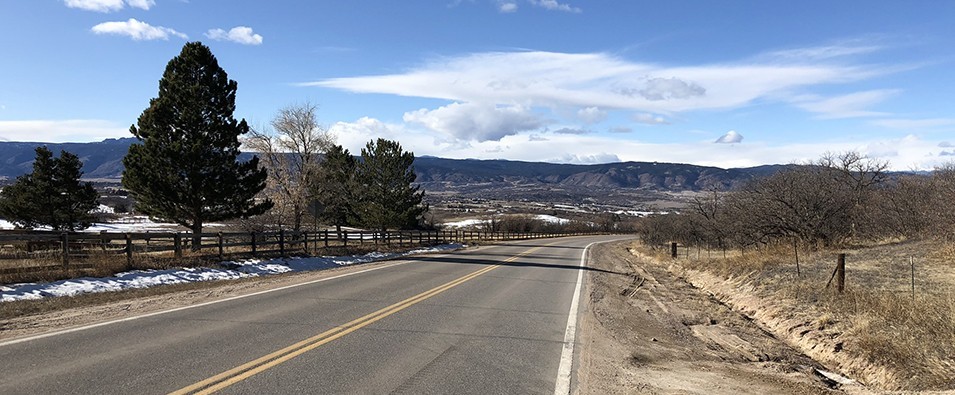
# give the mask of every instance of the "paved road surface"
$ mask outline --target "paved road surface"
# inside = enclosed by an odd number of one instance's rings
[[[252,394],[275,393],[456,393],[554,393],[572,298],[577,285],[581,256],[588,243],[619,238],[610,236],[536,240],[484,247],[452,254],[414,258],[399,264],[344,277],[233,300],[12,344],[0,345],[0,393],[62,394],[67,393],[100,394],[205,393],[210,392]]]

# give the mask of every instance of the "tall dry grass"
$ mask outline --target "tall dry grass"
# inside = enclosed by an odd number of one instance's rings
[[[796,275],[795,255],[792,246],[775,246],[747,252],[731,251],[723,258],[721,253],[697,259],[694,252],[672,261],[684,268],[703,271],[725,278],[731,278],[752,286],[758,294],[791,306],[792,310],[812,318],[819,328],[835,328],[848,340],[841,351],[893,372],[889,388],[907,390],[955,390],[955,266],[955,245],[930,241],[885,244],[839,251],[800,251],[800,276]],[[835,286],[826,287],[835,265],[835,254],[848,252],[846,290],[842,294],[836,293]],[[910,262],[917,262],[915,293],[912,292]],[[671,260],[665,251],[653,250],[656,259]]]

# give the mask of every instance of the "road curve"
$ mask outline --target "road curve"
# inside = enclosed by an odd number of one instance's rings
[[[571,302],[579,279],[581,258],[587,244],[621,238],[602,236],[536,240],[481,247],[451,254],[404,259],[394,266],[236,299],[0,346],[0,393],[99,393],[213,393],[411,393],[554,393],[565,336]]]

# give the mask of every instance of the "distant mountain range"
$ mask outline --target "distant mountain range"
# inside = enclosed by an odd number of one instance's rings
[[[670,192],[707,190],[714,187],[732,188],[755,177],[774,173],[784,166],[774,165],[737,169],[725,169],[684,164],[645,162],[630,162],[590,165],[559,164],[502,160],[448,159],[432,157],[418,157],[415,162],[418,181],[428,191],[470,196],[524,198],[538,192],[548,195],[587,196],[602,196],[618,190]],[[17,142],[0,142],[0,177],[12,178],[31,171],[35,147],[45,145],[57,155],[61,149],[76,154],[84,164],[84,177],[91,179],[119,179],[123,171],[122,158],[136,138],[123,138],[91,143],[64,143],[52,144]]]

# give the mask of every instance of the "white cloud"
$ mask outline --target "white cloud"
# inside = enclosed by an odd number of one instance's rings
[[[719,137],[714,143],[721,144],[734,144],[742,142],[743,136],[734,130],[730,130],[725,134]]]
[[[615,126],[617,127],[612,127],[608,130],[612,133],[621,133],[621,134],[634,132],[633,131],[633,129],[628,127],[620,126]]]
[[[772,99],[782,93],[809,86],[855,81],[879,73],[875,70],[859,66],[762,64],[710,65],[679,67],[666,67],[653,64],[631,62],[604,53],[578,54],[543,52],[491,52],[434,60],[418,68],[399,74],[335,78],[306,83],[301,85],[332,88],[359,93],[376,93],[440,99],[463,102],[508,103],[521,103],[525,105],[581,108],[624,109],[663,114],[694,110],[739,108],[760,99]]]
[[[498,3],[498,8],[499,12],[504,13],[512,13],[517,11],[518,10],[518,6],[516,3],[507,1],[502,1]]]
[[[816,47],[798,48],[771,52],[765,55],[768,57],[792,61],[810,61],[827,60],[835,58],[872,53],[883,49],[882,46],[865,44],[859,45],[857,41],[848,41],[846,42]]]
[[[548,161],[547,162],[577,164],[600,164],[621,162],[620,158],[617,155],[603,152],[597,154],[581,155],[569,153]]]
[[[40,142],[54,143],[63,142],[80,142],[99,141],[107,138],[130,137],[128,126],[120,126],[112,122],[101,120],[22,120],[20,121],[0,121],[0,138],[9,141]]]
[[[633,115],[633,120],[639,123],[654,125],[670,124],[665,118],[651,114],[645,113],[641,113]]]
[[[580,109],[577,113],[577,117],[582,121],[589,124],[599,123],[606,119],[607,115],[607,112],[602,110],[597,107],[587,107]]]
[[[378,137],[400,140],[403,147],[419,156],[428,155],[448,158],[505,159],[529,161],[576,161],[581,163],[598,158],[613,161],[632,161],[685,163],[726,168],[755,166],[769,164],[801,163],[817,159],[826,152],[857,151],[867,155],[884,158],[890,161],[890,168],[894,170],[931,169],[952,158],[938,156],[940,140],[929,141],[910,136],[895,139],[851,140],[831,140],[800,143],[770,144],[756,141],[745,144],[713,144],[712,140],[678,143],[650,143],[620,139],[619,136],[596,134],[575,135],[550,133],[545,138],[534,132],[506,136],[497,141],[472,142],[464,144],[434,137],[434,132],[398,124],[390,124],[369,118],[362,118],[354,122],[339,122],[330,127],[330,131],[336,135],[340,143],[357,155],[367,141]],[[618,160],[606,159],[615,154]]]
[[[126,2],[130,7],[139,8],[144,10],[148,10],[155,5],[155,0],[126,0]]]
[[[827,98],[807,95],[797,97],[793,99],[797,106],[811,112],[818,113],[821,119],[833,119],[880,116],[888,115],[886,113],[870,111],[864,109],[898,94],[899,90],[884,89],[865,91]]]
[[[559,134],[579,135],[588,134],[592,133],[592,131],[576,128],[570,128],[564,127],[566,128],[561,128],[553,131],[552,133]]]
[[[870,122],[873,125],[896,129],[923,129],[940,127],[955,126],[955,118],[932,118],[928,119],[886,119],[874,120]]]
[[[152,26],[147,23],[131,18],[127,21],[123,22],[118,21],[114,22],[105,22],[94,26],[91,30],[97,34],[109,34],[130,36],[133,40],[158,40],[156,39],[168,40],[170,36],[175,36],[186,40],[188,36],[173,29],[160,26]]]
[[[955,147],[955,144],[952,143],[947,141],[943,141],[938,144],[938,147],[943,148],[950,148]]]
[[[543,126],[544,122],[528,108],[521,106],[505,106],[471,103],[452,103],[433,110],[421,109],[403,114],[403,120],[408,123],[421,125],[428,129],[464,140],[486,141],[491,140],[499,140],[505,136],[517,134],[518,132],[533,130]]]
[[[209,30],[205,34],[208,38],[219,41],[230,41],[246,45],[260,45],[263,41],[263,36],[254,33],[252,28],[244,26],[238,26],[226,31],[218,28]]]
[[[122,0],[63,0],[67,7],[105,13],[117,11],[122,9],[127,5],[134,8],[139,8],[144,10],[148,10],[155,5],[155,0]]]
[[[561,11],[565,12],[578,13],[583,11],[579,8],[575,7],[565,3],[561,3],[556,0],[530,0],[531,4],[540,7],[550,10]]]

